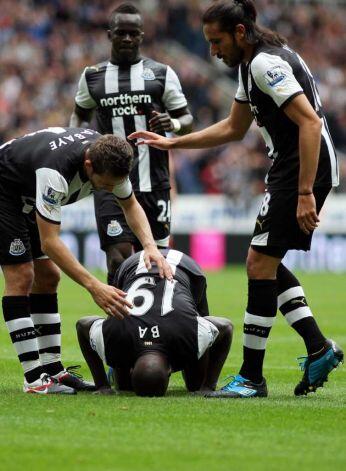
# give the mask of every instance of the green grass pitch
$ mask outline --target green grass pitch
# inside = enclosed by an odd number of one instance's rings
[[[110,397],[100,397],[84,394],[68,397],[37,397],[21,393],[22,373],[3,321],[0,326],[0,470],[88,470],[151,471],[294,470],[345,470],[346,454],[345,450],[346,426],[345,402],[346,382],[345,369],[340,368],[331,374],[329,382],[315,394],[300,398],[293,397],[293,388],[301,376],[295,358],[304,352],[303,342],[279,315],[271,333],[266,354],[265,370],[270,396],[264,399],[236,400],[208,400],[187,395],[179,373],[172,376],[169,391],[165,398],[138,398],[130,395]],[[235,335],[230,355],[220,378],[237,372],[241,362],[242,326],[247,284],[244,267],[235,267],[216,274],[208,274],[210,310],[212,314],[230,316],[235,326]],[[346,275],[321,274],[301,275],[301,279],[310,305],[325,333],[346,349]],[[99,312],[86,292],[65,277],[60,288],[60,307],[63,323],[63,357],[66,365],[82,363],[84,376],[90,377],[77,344],[74,325],[78,317]]]

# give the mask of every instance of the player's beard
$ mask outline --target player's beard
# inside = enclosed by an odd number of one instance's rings
[[[227,58],[223,58],[224,63],[229,67],[232,68],[237,66],[243,61],[244,57],[244,50],[240,48],[237,44],[234,44],[232,52]]]

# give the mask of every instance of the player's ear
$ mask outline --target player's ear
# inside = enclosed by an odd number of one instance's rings
[[[111,30],[107,30],[107,37],[109,40],[110,42],[112,39],[112,34]]]
[[[242,24],[237,24],[235,27],[234,32],[235,38],[241,41],[242,41],[245,39],[246,35],[246,29],[244,25]]]
[[[89,157],[89,149],[87,149],[84,155],[84,168],[87,175],[88,176],[93,172],[93,168],[92,163]]]

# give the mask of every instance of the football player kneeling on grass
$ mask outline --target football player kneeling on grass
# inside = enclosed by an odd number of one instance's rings
[[[143,252],[138,252],[122,263],[115,276],[113,285],[127,293],[127,298],[133,305],[130,315],[121,320],[110,316],[106,319],[98,317],[84,317],[77,322],[77,330],[80,347],[93,376],[99,394],[112,394],[112,390],[105,371],[104,363],[111,367],[118,390],[123,391],[133,391],[140,396],[163,396],[167,389],[171,372],[182,371],[185,383],[188,391],[210,391],[215,389],[218,378],[231,346],[233,328],[229,319],[209,316],[206,294],[206,279],[200,268],[191,258],[176,250],[165,249],[161,251],[172,269],[174,276],[173,281],[161,279],[155,265],[148,271],[143,261]]]

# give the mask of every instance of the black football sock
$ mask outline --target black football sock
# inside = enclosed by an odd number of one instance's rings
[[[250,279],[248,283],[248,305],[245,313],[244,324],[244,329],[243,364],[240,370],[240,374],[245,378],[250,380],[255,383],[260,383],[263,379],[263,375],[262,371],[266,345],[269,334],[276,317],[277,305],[277,284],[276,280],[254,280]]]
[[[44,372],[52,376],[57,374],[64,370],[61,360],[61,324],[60,315],[58,312],[57,294],[30,294],[30,305],[31,315],[35,328],[38,343],[40,359]]]
[[[34,325],[30,315],[29,296],[4,296],[2,299],[2,305],[4,318],[11,337],[12,342],[17,352],[19,360],[23,368],[26,381],[31,383],[37,380],[43,372],[39,357],[38,345]]]
[[[277,271],[278,291],[278,307],[288,323],[304,340],[308,354],[314,353],[320,350],[325,343],[326,339],[321,332],[309,307],[303,290],[297,278],[282,264],[280,264]]]

